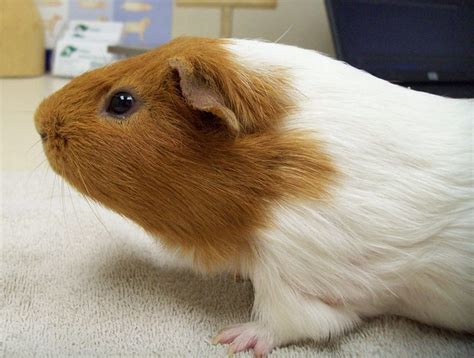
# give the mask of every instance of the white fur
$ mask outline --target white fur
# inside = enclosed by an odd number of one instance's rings
[[[274,206],[273,229],[259,232],[255,252],[257,259],[252,267],[244,267],[255,286],[255,298],[253,331],[260,332],[271,346],[307,338],[324,339],[354,326],[364,317],[383,314],[398,314],[426,323],[459,330],[474,331],[474,245],[473,140],[474,100],[450,99],[401,88],[318,53],[289,46],[235,39],[228,47],[239,62],[261,73],[277,65],[289,69],[299,110],[285,121],[285,130],[297,129],[314,132],[315,140],[322,141],[340,173],[337,183],[331,189],[331,198],[325,201],[303,200],[297,202],[283,201]]]

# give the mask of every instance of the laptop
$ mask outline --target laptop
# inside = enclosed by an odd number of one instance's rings
[[[326,6],[337,58],[381,78],[413,89],[454,98],[474,98],[474,0],[326,0]]]

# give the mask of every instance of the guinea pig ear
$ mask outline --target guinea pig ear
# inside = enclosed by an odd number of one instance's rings
[[[169,62],[170,67],[178,72],[179,78],[179,83],[182,94],[189,106],[197,110],[210,113],[222,120],[232,136],[238,136],[240,129],[240,125],[234,112],[226,105],[222,94],[212,79],[206,78],[204,75],[197,72],[192,64],[183,58],[172,58]]]

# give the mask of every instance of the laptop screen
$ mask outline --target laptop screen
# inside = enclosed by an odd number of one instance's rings
[[[474,0],[325,0],[338,58],[354,66],[367,71],[379,77],[396,82],[418,82],[441,81],[445,82],[474,81]]]

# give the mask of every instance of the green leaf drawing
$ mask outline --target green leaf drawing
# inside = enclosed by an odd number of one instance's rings
[[[62,50],[60,55],[63,57],[70,57],[76,50],[77,52],[77,48],[73,46],[69,45]]]

